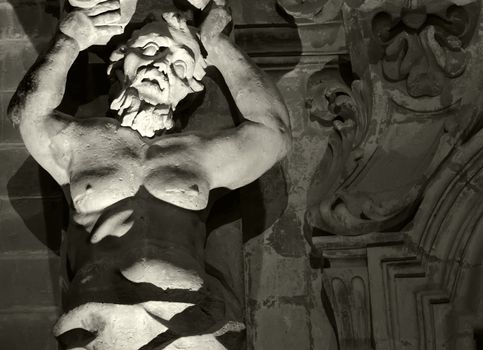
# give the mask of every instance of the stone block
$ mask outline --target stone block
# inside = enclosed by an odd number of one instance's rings
[[[0,290],[0,310],[8,310],[14,308],[52,307],[60,304],[59,278],[60,258],[49,255],[46,251],[38,253],[22,252],[0,254],[0,275],[2,279],[2,287]]]
[[[44,310],[37,312],[18,312],[0,313],[0,336],[2,349],[15,350],[26,350],[30,349],[43,350],[53,350],[57,349],[56,341],[51,332],[52,327],[57,318],[56,310]]]
[[[0,2],[0,39],[22,39],[27,38],[34,39],[40,37],[51,36],[54,32],[58,20],[53,16],[58,13],[58,9],[52,6],[52,2],[42,1],[16,1],[9,2]]]
[[[13,94],[13,91],[7,91],[3,92],[0,92],[0,142],[17,143],[22,142],[18,128],[15,128],[12,123],[8,120],[7,115],[7,111],[8,105]]]
[[[55,253],[59,251],[62,233],[63,218],[66,213],[63,200],[57,199],[31,199],[4,199],[0,200],[0,253],[10,253],[18,251],[46,251],[48,249]]]
[[[253,340],[253,349],[259,349],[296,350],[311,350],[311,335],[307,326],[309,323],[307,311],[303,306],[284,304],[278,304],[257,311],[255,318],[255,324],[253,326],[256,330],[255,337]]]
[[[30,156],[28,152],[23,146],[19,147],[8,147],[0,148],[0,163],[2,166],[2,170],[0,173],[0,196],[7,196],[10,198],[15,198],[36,197],[40,196],[45,197],[62,197],[62,192],[60,188],[48,173],[40,167],[36,161]]]
[[[14,41],[0,41],[0,91],[15,91],[19,83],[28,69],[29,69],[37,57],[37,50],[33,44],[28,40],[18,40]]]
[[[261,243],[259,238],[255,238],[246,244],[245,249],[245,261],[247,268],[247,273],[250,277],[247,284],[248,297],[253,300],[262,301],[276,297],[293,297],[307,294],[305,279],[310,268],[305,257],[293,258],[295,257],[283,257],[275,253],[274,250]]]
[[[237,0],[229,2],[233,9],[234,23],[239,24],[261,24],[286,23],[284,16],[278,9],[277,0],[267,0],[263,1],[251,0]]]

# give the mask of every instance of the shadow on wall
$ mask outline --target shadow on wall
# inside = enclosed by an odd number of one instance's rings
[[[55,31],[60,12],[60,6],[61,0],[26,1],[12,0],[7,0],[11,7],[13,8],[16,18],[8,18],[6,24],[7,30],[12,29],[17,32],[22,30],[29,39],[37,52],[39,52],[44,49],[47,42]],[[16,25],[11,23],[19,23]],[[19,24],[22,28],[18,28]]]
[[[35,161],[32,157],[28,157],[26,160],[9,181],[7,185],[7,191],[11,205],[21,218],[28,229],[35,238],[45,246],[48,250],[56,255],[59,255],[63,227],[65,229],[68,212],[68,208],[60,188],[50,176]],[[53,302],[60,299],[58,265],[54,259],[49,258],[49,273],[51,288],[54,294],[52,297]],[[41,198],[32,198],[33,192],[39,193]]]
[[[64,208],[67,208],[61,188],[55,182],[48,173],[39,166],[33,158],[29,156],[23,164],[11,178],[7,185],[7,189],[11,205],[21,217],[27,227],[37,239],[47,247],[52,252],[59,256],[62,230],[65,226],[67,217]],[[41,199],[26,199],[35,192],[40,193]]]
[[[7,185],[7,191],[10,203],[13,208],[18,214],[31,234],[46,247],[44,250],[59,254],[62,231],[68,211],[61,188],[57,185],[50,175],[41,168],[32,157],[28,157],[25,161],[10,179]],[[45,49],[53,34],[57,25],[60,9],[60,0],[29,1],[7,0],[7,4],[13,12],[6,17],[6,23],[0,24],[14,38],[26,36],[34,49],[38,53]],[[52,301],[59,300],[59,278],[58,263],[53,259],[49,259],[49,273],[51,289],[54,293]],[[18,76],[19,82],[22,77]],[[33,62],[36,57],[32,57]]]

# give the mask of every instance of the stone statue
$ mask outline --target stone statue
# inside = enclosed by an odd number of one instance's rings
[[[82,120],[56,111],[63,97],[68,72],[80,51],[95,45],[105,45],[112,37],[122,33],[127,22],[122,15],[123,7],[119,1],[75,0],[73,9],[61,20],[58,31],[48,51],[34,64],[21,83],[9,106],[9,116],[18,127],[26,146],[33,157],[64,189],[73,212],[70,225],[63,243],[69,284],[63,301],[64,313],[54,328],[55,335],[67,349],[121,350],[126,349],[226,349],[217,336],[242,330],[243,325],[230,317],[222,293],[218,293],[204,267],[205,226],[198,213],[207,206],[210,190],[217,188],[236,189],[257,179],[287,153],[291,143],[287,110],[277,90],[267,77],[221,32],[232,19],[221,1],[215,2],[200,30],[189,27],[180,15],[170,13],[134,32],[129,40],[111,55],[110,73],[117,75],[123,87],[110,106],[119,115],[118,120],[97,115]],[[236,128],[208,132],[166,133],[174,125],[173,112],[180,101],[190,94],[203,89],[202,80],[208,65],[216,67],[222,75],[244,120]],[[192,1],[197,8],[205,7],[208,1]]]

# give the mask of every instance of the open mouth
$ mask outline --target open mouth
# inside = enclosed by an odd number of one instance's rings
[[[140,99],[145,101],[153,105],[157,105],[161,103],[165,103],[169,98],[169,80],[167,74],[155,68],[146,68],[146,67],[139,70],[132,84],[132,86],[138,90]]]
[[[163,71],[157,69],[153,67],[143,67],[138,70],[132,84],[135,85],[142,85],[149,86],[152,88],[156,88],[162,91],[166,89],[169,84],[169,79],[167,74]]]

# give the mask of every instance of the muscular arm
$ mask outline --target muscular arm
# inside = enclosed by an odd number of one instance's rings
[[[79,52],[95,44],[106,44],[112,36],[123,32],[123,28],[116,24],[120,18],[120,3],[116,0],[107,1],[99,0],[84,0],[85,9],[77,9],[67,14],[59,24],[59,29],[51,45],[45,54],[39,58],[21,82],[9,106],[8,111],[9,118],[19,127],[22,138],[28,150],[38,163],[51,174],[58,183],[62,185],[69,182],[67,170],[70,159],[70,148],[68,138],[57,137],[74,118],[56,113],[55,109],[60,104],[64,94],[67,75]]]
[[[291,146],[290,124],[287,110],[277,89],[267,76],[224,36],[221,35],[204,43],[209,62],[219,69],[237,105],[245,120],[237,129],[223,132],[210,140],[204,159],[209,165],[208,171],[210,175],[212,188],[219,187],[237,188],[252,182],[273,166],[278,161],[285,156]]]
[[[12,99],[8,109],[9,118],[18,126],[25,145],[31,154],[61,185],[68,182],[64,163],[66,158],[56,150],[51,139],[60,132],[66,126],[67,118],[53,111],[61,102],[64,92],[68,71],[79,54],[79,46],[75,40],[59,32],[55,37],[48,51],[39,58],[23,79]]]

